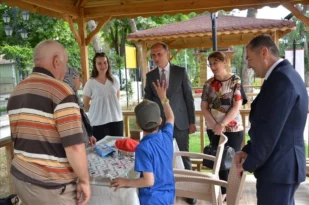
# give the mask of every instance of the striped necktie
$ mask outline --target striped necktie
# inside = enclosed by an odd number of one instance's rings
[[[166,75],[165,70],[166,69],[162,69],[161,80],[161,87],[163,83],[164,80],[165,84],[165,87],[167,87]]]

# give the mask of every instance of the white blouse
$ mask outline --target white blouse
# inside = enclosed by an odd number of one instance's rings
[[[92,126],[97,126],[106,124],[111,122],[115,122],[122,121],[122,112],[120,104],[117,95],[118,90],[120,89],[120,85],[118,77],[113,75],[112,77],[114,81],[113,84],[108,78],[104,84],[99,82],[93,78],[90,78],[87,82],[83,90],[83,95],[87,96],[91,98],[91,103],[88,115]]]

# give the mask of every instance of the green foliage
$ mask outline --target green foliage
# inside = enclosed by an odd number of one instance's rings
[[[233,46],[233,47],[235,54],[233,58],[232,59],[231,66],[236,69],[236,75],[239,75],[237,76],[242,77],[242,71],[243,55],[243,46]]]
[[[16,60],[19,56],[20,62],[19,67],[23,70],[27,69],[27,67],[32,67],[32,57],[33,51],[36,45],[40,42],[44,40],[56,40],[62,44],[67,48],[69,57],[69,65],[80,69],[80,60],[79,47],[69,27],[68,23],[62,20],[58,20],[54,18],[49,17],[40,15],[35,13],[30,13],[29,21],[26,22],[22,20],[21,14],[21,10],[17,8],[10,8],[4,4],[0,4],[0,15],[2,16],[6,11],[11,17],[10,25],[14,27],[13,34],[12,36],[6,36],[4,29],[6,24],[2,21],[0,21],[0,54],[5,54],[5,58],[9,60],[10,59]],[[23,27],[28,33],[28,39],[22,39],[19,32]],[[14,21],[14,14],[15,10],[17,15]],[[90,55],[93,53],[91,49],[88,50]]]
[[[4,45],[0,47],[0,53],[3,54],[5,59],[13,59],[14,61],[20,63],[16,66],[20,69],[23,70],[27,70],[32,63],[32,60],[33,50],[31,47],[27,46],[23,46],[23,47],[15,45],[12,46],[5,44]]]
[[[5,106],[1,107],[0,108],[0,115],[2,112],[6,112],[7,111],[7,107]]]

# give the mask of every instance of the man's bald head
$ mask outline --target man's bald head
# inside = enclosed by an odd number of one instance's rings
[[[34,65],[37,67],[42,67],[46,69],[52,73],[55,77],[55,78],[59,80],[63,80],[64,75],[66,71],[66,67],[68,59],[68,55],[65,49],[61,44],[56,41],[52,40],[46,40],[41,42],[35,47],[33,57]]]

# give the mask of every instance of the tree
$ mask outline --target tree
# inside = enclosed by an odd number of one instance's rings
[[[245,85],[251,85],[252,83],[252,78],[254,74],[253,70],[252,69],[248,69],[248,66],[246,58],[246,49],[244,45],[243,50],[243,57],[242,75],[242,84]],[[256,18],[257,10],[253,8],[251,8],[247,10],[247,17]],[[249,88],[245,89],[245,92],[252,92],[252,89],[247,89]]]

